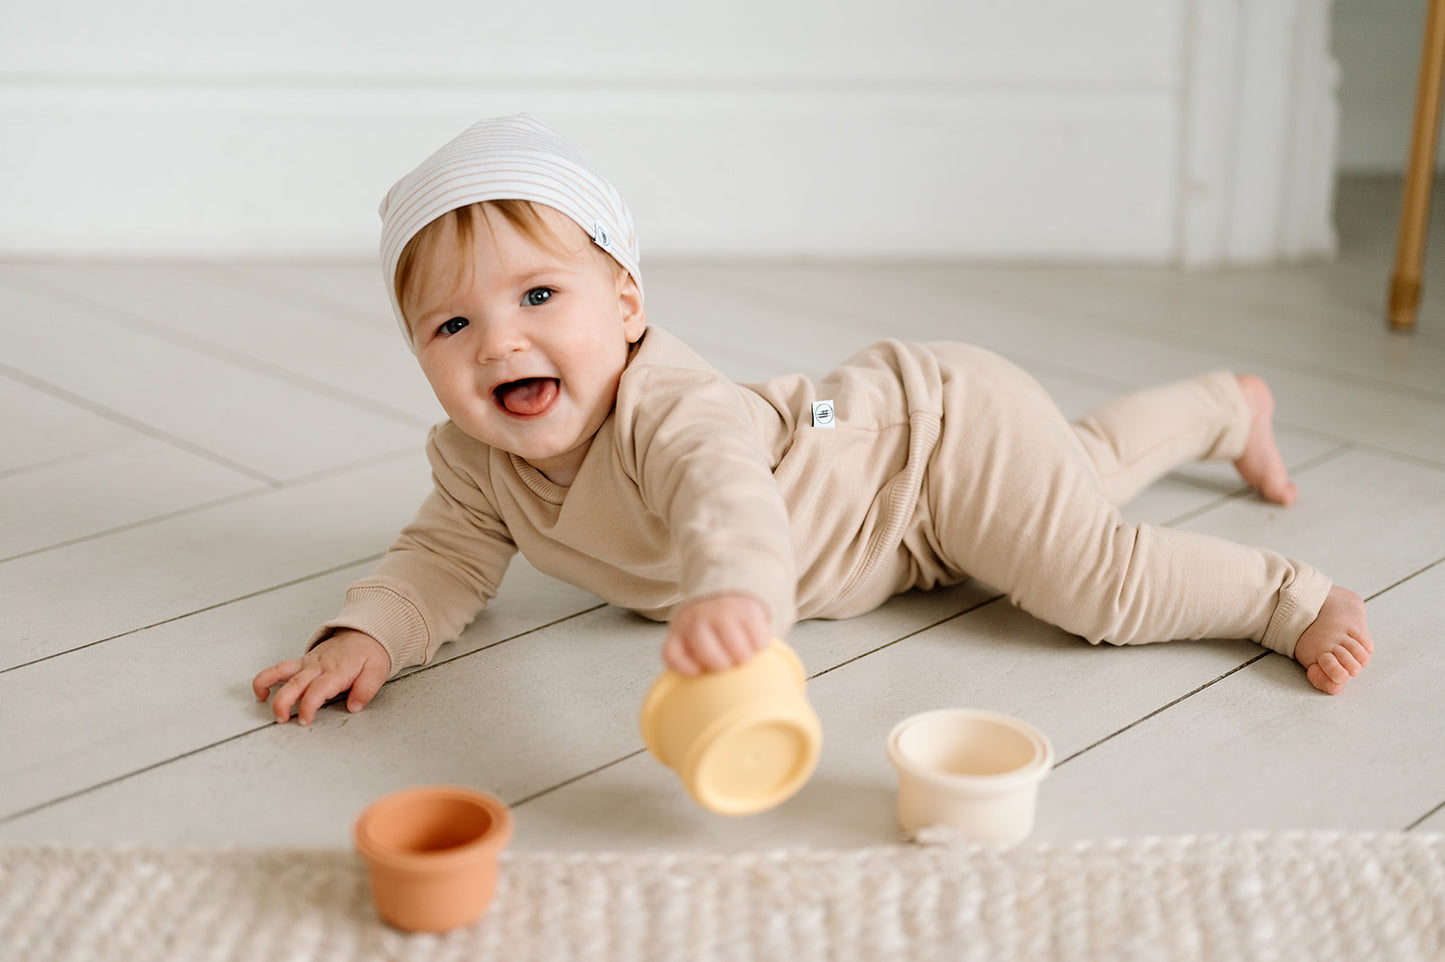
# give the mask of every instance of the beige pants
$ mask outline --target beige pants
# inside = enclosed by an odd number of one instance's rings
[[[965,345],[936,345],[947,376],[942,436],[931,461],[920,508],[927,515],[904,542],[930,581],[954,581],[965,574],[998,588],[1023,610],[1096,643],[1131,644],[1194,638],[1248,638],[1287,656],[1320,609],[1332,582],[1314,568],[1268,551],[1197,533],[1123,521],[1117,507],[1173,468],[1190,460],[1239,458],[1248,437],[1251,413],[1234,377],[1225,371],[1134,394],[1106,404],[1072,425],[1033,378],[995,354]],[[929,557],[940,569],[927,571]]]

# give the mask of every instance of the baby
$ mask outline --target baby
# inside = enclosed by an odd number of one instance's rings
[[[1264,498],[1287,506],[1297,497],[1272,435],[1272,396],[1259,378],[1220,372],[1126,396],[1070,424],[1032,378],[993,353],[961,344],[878,343],[816,383],[797,375],[749,386],[732,383],[666,331],[648,326],[633,221],[620,196],[568,141],[527,115],[478,123],[449,143],[391,189],[382,205],[384,274],[400,326],[448,417],[428,438],[435,488],[372,575],[350,586],[341,612],[316,632],[302,657],[261,670],[252,686],[278,719],[310,723],[323,703],[348,691],[347,708],[358,712],[398,670],[427,662],[493,598],[512,555],[519,550],[540,570],[670,626],[662,649],[666,665],[687,675],[741,664],[801,618],[842,618],[870,610],[899,592],[976,578],[1001,590],[1019,607],[1095,643],[1132,644],[1178,639],[1248,638],[1300,662],[1313,686],[1333,695],[1367,664],[1372,649],[1363,601],[1303,562],[1197,533],[1124,522],[1115,507],[1185,460],[1228,459]]]

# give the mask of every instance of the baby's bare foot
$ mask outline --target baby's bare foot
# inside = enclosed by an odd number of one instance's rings
[[[1274,404],[1271,392],[1265,382],[1255,375],[1245,374],[1236,378],[1252,413],[1252,424],[1244,453],[1233,463],[1241,477],[1265,499],[1286,506],[1294,502],[1298,493],[1296,486],[1289,480],[1288,473],[1274,437],[1272,423]]]
[[[1330,591],[1318,616],[1299,638],[1295,650],[1295,658],[1306,670],[1308,679],[1314,687],[1330,695],[1339,693],[1351,677],[1357,675],[1368,663],[1374,646],[1368,630],[1365,605],[1359,595],[1335,585]]]

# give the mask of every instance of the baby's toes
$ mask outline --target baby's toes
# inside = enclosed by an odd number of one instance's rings
[[[1355,653],[1347,645],[1342,643],[1334,648],[1329,654],[1333,655],[1340,666],[1352,677],[1358,675],[1363,667],[1363,663]],[[1365,654],[1361,648],[1360,655]]]
[[[1312,664],[1307,669],[1307,678],[1312,685],[1319,690],[1331,695],[1337,694],[1344,689],[1344,683],[1336,681],[1330,678],[1319,664]]]
[[[1369,643],[1367,638],[1363,641],[1358,641],[1353,638],[1348,638],[1345,643],[1346,647],[1355,655],[1356,659],[1362,667],[1368,664],[1374,649],[1373,645]]]
[[[1356,672],[1343,662],[1340,655],[1345,654],[1338,646],[1323,653],[1319,658],[1317,663],[1328,678],[1341,685],[1345,684]],[[1350,662],[1355,660],[1350,656]]]

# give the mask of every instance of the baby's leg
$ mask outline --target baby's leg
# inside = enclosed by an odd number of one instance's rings
[[[1107,498],[1072,429],[1042,389],[1023,372],[986,352],[961,349],[950,356],[959,373],[950,376],[943,434],[930,466],[927,495],[938,553],[958,570],[999,588],[1024,610],[1095,642],[1126,644],[1193,638],[1250,638],[1288,657],[1324,607],[1331,584],[1312,567],[1271,552],[1192,532],[1124,522]]]
[[[1193,461],[1226,459],[1233,460],[1243,479],[1270,501],[1288,505],[1296,495],[1274,439],[1272,427],[1273,401],[1265,382],[1252,375],[1236,376],[1226,371],[1217,371],[1191,379],[1138,392],[1108,402],[1074,423],[1074,430],[1096,470],[1105,493],[1114,504],[1123,504],[1175,467]]]

